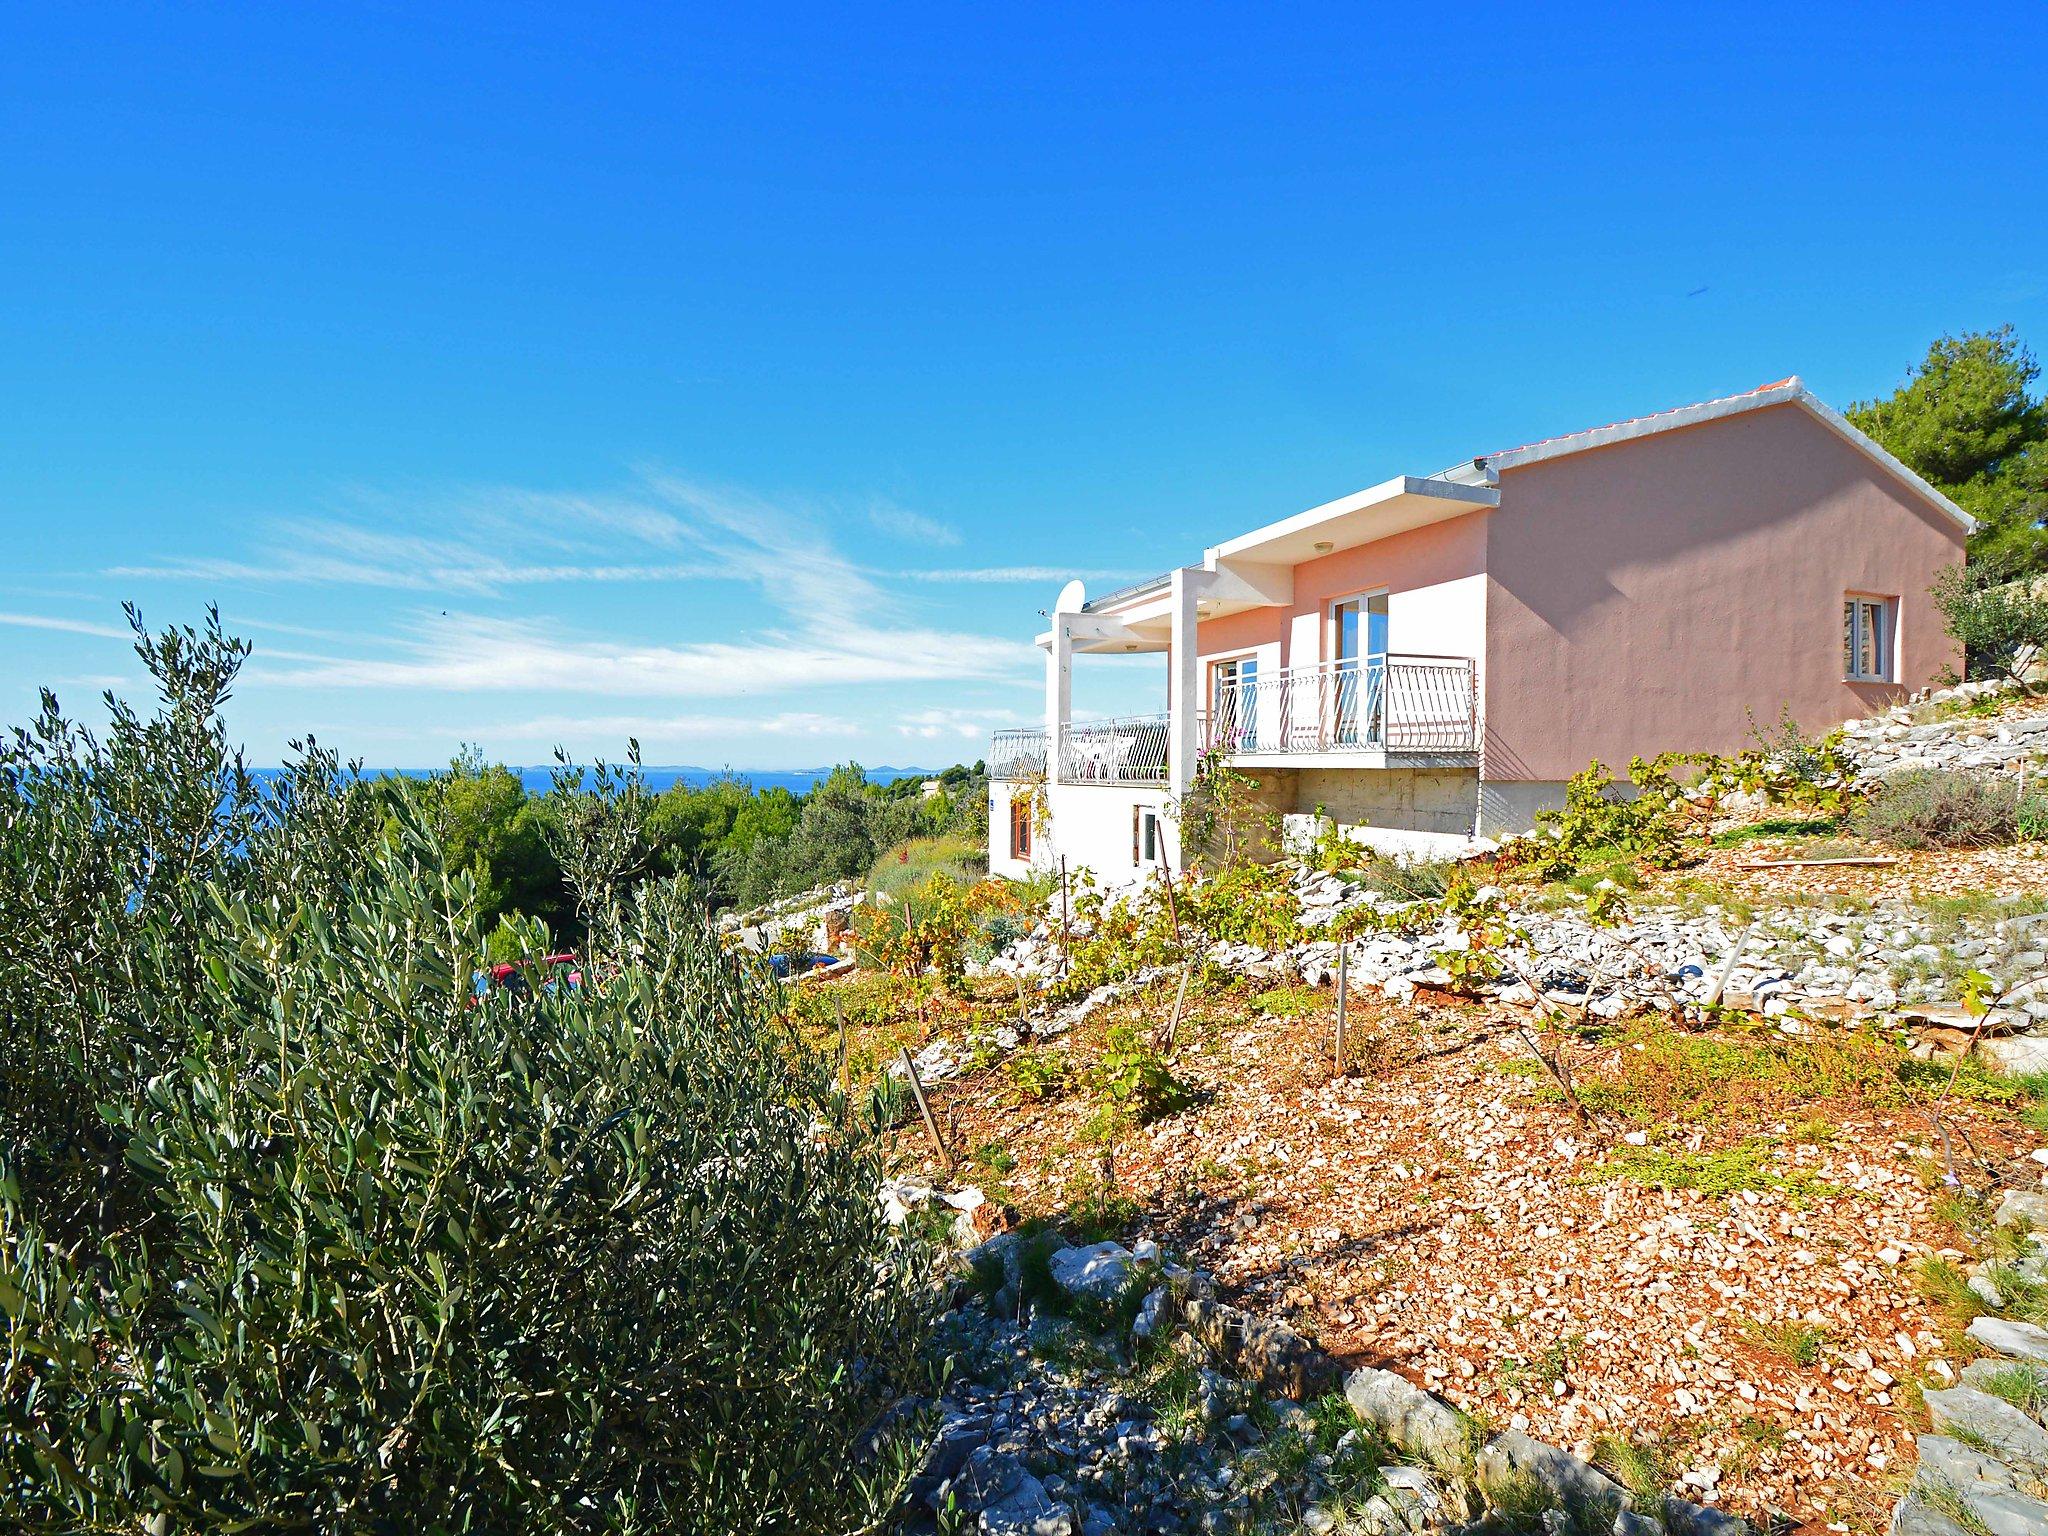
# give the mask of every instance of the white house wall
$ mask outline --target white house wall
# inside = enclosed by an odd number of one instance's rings
[[[1101,886],[1113,887],[1131,884],[1157,865],[1142,868],[1131,860],[1133,811],[1137,807],[1148,807],[1160,814],[1168,858],[1177,857],[1176,833],[1165,813],[1170,795],[1162,786],[1050,785],[1051,828],[1038,845],[1043,852],[1036,862],[1045,869],[1064,856],[1070,871],[1084,866],[1092,870]]]

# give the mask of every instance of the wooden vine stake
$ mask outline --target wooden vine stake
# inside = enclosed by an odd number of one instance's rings
[[[955,1169],[954,1159],[942,1136],[929,1104],[913,1061],[907,1047],[899,1047],[899,1056],[928,1135],[949,1178]]]
[[[1174,1003],[1164,1034],[1163,1049],[1169,1054],[1175,1049],[1178,1026],[1182,1016],[1192,963],[1191,958],[1184,961],[1176,992]]]
[[[1346,1072],[1346,1035],[1348,992],[1348,943],[1339,943],[1336,989],[1335,1056],[1335,1074],[1341,1078]]]
[[[835,991],[833,998],[834,1010],[837,1028],[837,1072],[840,1092],[842,1097],[842,1114],[847,1129],[851,1131],[853,1115],[850,1084],[848,1037],[843,1000]]]
[[[1067,963],[1069,935],[1068,883],[1065,858],[1061,855],[1057,862],[1060,893],[1060,947],[1063,969]]]

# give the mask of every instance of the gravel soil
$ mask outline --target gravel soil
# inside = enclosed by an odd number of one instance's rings
[[[1964,898],[1998,900],[2040,898],[2042,910],[2048,911],[2048,845],[2034,844],[1980,849],[1900,850],[1869,844],[1859,851],[1896,861],[1887,865],[1804,866],[1775,869],[1744,869],[1743,865],[1799,857],[1798,847],[1760,841],[1713,849],[1701,861],[1684,869],[1650,876],[1636,901],[1646,905],[1664,898],[1680,898],[1707,886],[1758,907],[1780,906],[1788,901],[1866,904],[1882,900],[1919,901]]]
[[[1192,1004],[1172,1064],[1198,1101],[1105,1147],[1089,1125],[1101,1102],[1083,1087],[1050,1102],[1024,1099],[1001,1066],[932,1087],[935,1112],[966,1159],[958,1173],[1026,1215],[1071,1210],[1112,1175],[1122,1236],[1152,1236],[1214,1272],[1227,1300],[1286,1320],[1349,1363],[1389,1366],[1488,1420],[1591,1455],[1597,1436],[1621,1435],[1655,1449],[1674,1488],[1780,1529],[1878,1531],[1912,1465],[1921,1386],[1947,1385],[1968,1356],[1951,1323],[1915,1292],[1914,1267],[1925,1254],[1964,1255],[1970,1239],[1938,1213],[1940,1134],[1924,1106],[1815,1101],[1771,1119],[1583,1123],[1539,1064],[1512,1011],[1454,1002],[1351,1005],[1351,1074],[1331,1073],[1332,995],[1292,989],[1294,1016],[1266,1017],[1243,988]],[[1646,1152],[1709,1153],[1737,1145],[1759,1148],[1763,1178],[1728,1192],[1655,1188],[1616,1167]],[[2042,1139],[1995,1106],[1962,1106],[1949,1113],[1951,1140],[2006,1177]],[[1092,1018],[1064,1048],[1085,1065],[1104,1024],[1118,1017],[1155,1024],[1171,1004],[1168,988]],[[898,1143],[906,1166],[937,1171],[914,1119]],[[1620,1066],[1582,1043],[1571,1047],[1578,1075]]]

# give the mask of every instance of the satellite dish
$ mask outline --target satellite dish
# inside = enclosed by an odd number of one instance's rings
[[[1055,613],[1079,613],[1085,605],[1085,585],[1079,578],[1070,581],[1062,588],[1055,605]]]

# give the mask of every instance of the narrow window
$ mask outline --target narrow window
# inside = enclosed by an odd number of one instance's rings
[[[1010,854],[1013,859],[1028,860],[1031,855],[1031,803],[1028,797],[1014,796],[1010,801]]]
[[[1142,806],[1133,806],[1132,864],[1139,867],[1160,862],[1162,858],[1159,819],[1156,811]]]
[[[1849,681],[1890,682],[1895,680],[1894,657],[1894,601],[1887,598],[1852,595],[1844,599],[1843,612],[1844,673]]]

